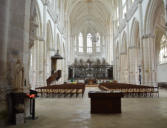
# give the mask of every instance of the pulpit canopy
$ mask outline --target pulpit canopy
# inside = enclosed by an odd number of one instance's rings
[[[57,50],[57,53],[53,56],[51,58],[52,60],[63,59],[63,57],[59,54],[59,50]]]

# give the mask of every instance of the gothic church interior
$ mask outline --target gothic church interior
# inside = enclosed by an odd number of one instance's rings
[[[112,128],[116,127],[120,128],[137,127],[141,126],[144,128],[165,128],[167,125],[167,104],[165,100],[167,96],[167,0],[0,0],[0,96],[0,126],[14,128],[18,127],[23,128],[33,127],[48,128],[54,127],[65,128],[99,128]],[[121,98],[122,104],[122,112],[119,114],[103,115],[97,114],[91,114],[91,100],[88,93],[92,91],[97,92],[119,92],[125,95]],[[32,113],[30,109],[32,105],[35,100],[35,113],[38,119],[32,120],[27,119]]]

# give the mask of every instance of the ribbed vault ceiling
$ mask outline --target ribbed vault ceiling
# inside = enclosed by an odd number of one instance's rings
[[[114,0],[68,0],[67,6],[67,10],[66,10],[69,16],[70,21],[72,30],[74,32],[78,32],[86,29],[89,32],[97,32],[95,31],[101,32],[105,32],[108,26],[110,21],[110,17],[112,16],[112,10],[114,7]]]

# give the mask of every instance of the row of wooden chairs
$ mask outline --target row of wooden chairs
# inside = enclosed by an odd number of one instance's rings
[[[76,97],[80,94],[83,96],[81,97],[83,97],[85,90],[85,84],[79,83],[75,84],[67,84],[55,85],[42,87],[36,88],[36,90],[41,97],[53,97],[57,95],[58,96],[64,96],[64,97],[68,96],[72,97],[75,93]]]
[[[101,83],[99,86],[100,89],[105,91],[118,92],[118,91],[123,93],[125,97],[151,97],[155,96],[159,97],[159,89],[158,87],[154,87],[142,85],[124,84],[126,83]]]

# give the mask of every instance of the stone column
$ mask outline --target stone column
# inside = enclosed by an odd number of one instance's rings
[[[134,79],[130,79],[133,81],[130,81],[134,84],[139,84],[139,66],[138,62],[139,64],[138,59],[139,61],[138,57],[139,59],[138,50],[139,50],[137,46],[133,46],[131,50],[132,50],[131,53],[131,63],[132,61],[131,65],[132,63],[131,68],[132,78]]]
[[[137,78],[136,73],[136,69],[137,63],[136,65],[137,61],[137,57],[139,56],[136,56],[137,52],[135,46],[131,46],[129,49],[129,82],[133,84],[137,84],[138,81],[136,81],[136,76]]]
[[[73,58],[71,59],[74,60],[75,56],[76,53],[78,53],[78,49],[79,49],[78,43],[77,43],[76,44],[76,50],[75,52],[74,48],[75,44],[74,46],[76,40],[76,42],[79,42],[78,41],[77,37],[75,41],[75,34],[74,36],[73,34],[71,41],[72,39],[71,44],[71,49],[74,49],[70,51],[72,52],[71,53],[73,54],[71,54]]]
[[[40,48],[39,55],[39,78],[40,86],[44,86],[44,81],[45,83],[44,76],[44,53],[43,55],[44,51],[44,41],[41,41],[40,39],[39,44],[39,50]],[[51,60],[50,59],[50,61],[51,61]]]
[[[75,35],[75,39],[76,47],[76,53],[78,53],[79,49],[79,44],[78,35]],[[71,41],[71,43],[72,43],[72,42]]]
[[[9,87],[7,81],[7,54],[8,40],[9,28],[10,24],[9,26],[10,18],[10,0],[1,0],[0,5],[0,18],[1,16],[0,25],[0,54],[1,54],[0,59],[0,68],[1,66],[0,75],[0,107],[1,105],[0,110],[0,112],[6,110],[7,107],[5,106],[7,105],[6,102],[6,96],[7,90]]]
[[[52,43],[54,42],[47,42],[47,38],[50,38],[48,37],[47,36],[47,29],[48,31],[47,27],[46,14],[47,16],[46,12],[47,14],[47,9],[49,5],[49,1],[46,0],[44,4],[43,11],[43,28],[41,28],[42,30],[42,35],[39,35],[43,37],[42,38],[43,40],[39,43],[43,43],[44,50],[44,54],[45,53],[43,57],[44,57],[43,60],[43,85],[44,83],[43,87],[46,83],[46,79],[51,75],[51,69],[50,66],[51,68],[50,64],[51,66],[50,52],[49,54],[50,50],[49,52],[48,47],[47,45]],[[50,49],[50,44],[49,47]],[[50,71],[47,70],[49,69]]]
[[[165,20],[166,32],[167,34],[167,0],[163,0],[164,2],[165,14]]]
[[[116,73],[116,80],[119,81],[120,79],[120,64],[119,55],[117,55],[116,58],[115,71],[116,69],[115,75]]]
[[[139,0],[138,9],[139,7],[139,16],[140,16],[139,20],[140,18],[139,23],[139,35],[140,43],[139,50],[140,48],[139,54],[138,58],[139,56],[138,68],[140,65],[141,69],[141,84],[145,83],[144,82],[144,70],[143,72],[144,68],[144,65],[143,60],[144,62],[144,58],[143,49],[144,51],[143,47],[144,49],[143,45],[143,41],[142,37],[144,32],[143,17],[143,14],[142,7],[143,9],[142,5],[142,1],[144,0]]]
[[[143,36],[143,53],[144,63],[143,72],[144,78],[143,76],[144,80],[144,84],[153,86],[155,82],[155,57],[154,46],[155,44],[154,39],[155,41],[155,36],[151,34],[147,34]]]
[[[2,108],[3,109],[6,109],[7,107],[4,108],[4,104],[7,100],[6,99],[6,94],[12,92],[15,86],[15,78],[16,72],[14,67],[16,67],[16,61],[20,62],[22,66],[19,67],[23,69],[23,72],[22,77],[23,77],[21,89],[23,89],[22,92],[28,92],[29,88],[28,84],[29,80],[28,77],[28,73],[29,65],[27,64],[29,59],[29,27],[30,5],[30,1],[22,0],[1,0],[0,5],[0,15],[1,19],[0,22],[0,26],[2,29],[0,31],[0,43],[2,43],[1,47],[0,48],[1,54],[2,52],[0,59],[0,64],[1,68],[0,73],[0,112]],[[16,3],[19,3],[19,9]],[[21,88],[17,88],[15,89],[19,89]]]
[[[117,68],[116,62],[117,58],[117,54],[115,53],[117,53],[116,49],[117,51],[116,44],[116,40],[113,40],[113,79],[116,80],[117,78],[116,70]]]
[[[72,44],[73,40],[73,35],[70,36],[70,42],[72,43],[69,43],[69,48],[70,46],[69,53],[71,55],[75,54],[74,53],[72,49],[73,49],[73,42]],[[70,56],[69,59],[70,63],[72,59],[73,61],[75,57],[74,56]],[[78,55],[78,50],[77,53]],[[77,40],[78,42],[78,39]],[[77,49],[78,49],[78,48],[77,47]]]

